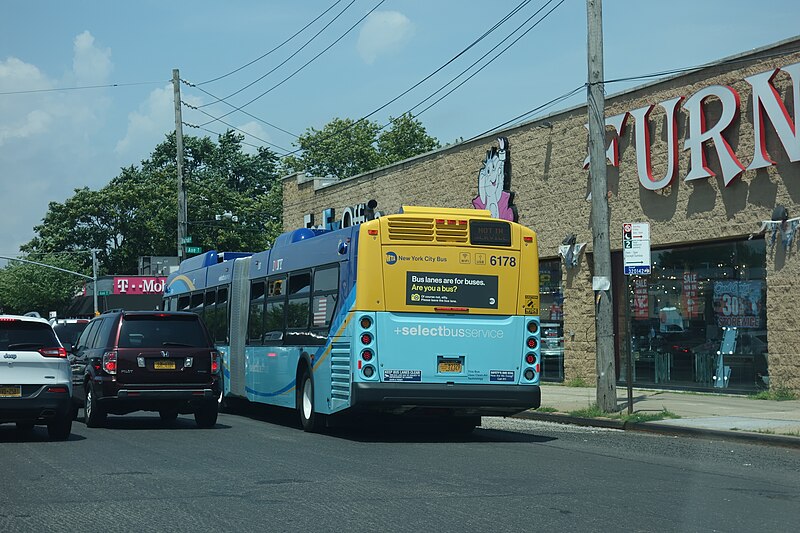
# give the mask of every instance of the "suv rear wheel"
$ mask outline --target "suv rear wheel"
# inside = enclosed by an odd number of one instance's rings
[[[218,418],[218,409],[219,405],[217,401],[213,401],[211,402],[206,402],[197,409],[194,414],[195,420],[198,426],[202,428],[211,428],[215,426]]]
[[[98,428],[103,426],[106,420],[106,413],[99,405],[91,385],[86,386],[86,399],[84,411],[84,420],[87,427],[94,428]]]

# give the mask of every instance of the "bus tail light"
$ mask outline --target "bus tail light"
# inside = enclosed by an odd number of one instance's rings
[[[370,378],[374,375],[375,371],[374,367],[371,365],[365,365],[362,370],[364,377],[369,378]]]
[[[366,349],[361,352],[361,358],[365,361],[371,361],[373,357],[373,354],[371,350],[367,349]]]
[[[371,343],[372,341],[372,335],[368,333],[362,333],[361,338],[361,340],[362,344],[367,345]]]
[[[527,347],[530,349],[534,349],[538,346],[538,342],[536,338],[534,337],[529,337],[526,342]]]
[[[538,330],[539,329],[538,324],[536,321],[532,321],[528,322],[526,327],[527,327],[528,332],[535,334]]]
[[[536,361],[536,357],[534,353],[528,353],[526,356],[526,363],[530,365],[533,365]]]
[[[41,355],[45,357],[67,358],[67,353],[64,347],[56,347],[54,348],[42,348],[38,350]]]
[[[367,316],[362,316],[359,322],[361,327],[361,328],[366,329],[370,328],[372,325],[372,320],[371,318]]]
[[[218,374],[220,369],[220,355],[218,351],[212,349],[211,354],[211,374]]]
[[[117,351],[108,351],[103,354],[102,365],[103,370],[109,374],[116,375],[117,371]]]
[[[524,371],[524,375],[525,379],[530,381],[534,379],[535,376],[533,368],[529,368]]]

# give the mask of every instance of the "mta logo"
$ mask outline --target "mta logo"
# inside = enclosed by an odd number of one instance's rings
[[[393,252],[390,251],[385,254],[386,262],[387,264],[392,265],[396,263],[397,261],[397,255]]]

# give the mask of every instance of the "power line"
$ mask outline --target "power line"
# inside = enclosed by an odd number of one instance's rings
[[[293,77],[339,42],[373,12],[387,0],[381,0],[371,9],[339,37],[329,45],[291,74],[278,83],[273,86],[269,89],[241,106],[237,107],[219,118],[223,118],[233,113],[234,111],[241,110],[261,98]],[[210,121],[202,125],[204,126],[214,121]]]
[[[0,95],[27,94],[36,93],[64,91],[83,90],[88,89],[111,88],[144,85],[149,85],[165,83],[164,81],[150,81],[148,82],[118,83],[102,85],[81,86],[73,87],[67,87],[44,89],[39,89],[12,91],[0,92]],[[169,83],[170,79],[165,82]]]
[[[275,47],[257,58],[223,75],[217,77],[197,84],[198,85],[202,85],[214,82],[229,76],[261,60],[279,49],[292,40],[310,26],[326,14],[343,0],[335,0],[337,1],[291,36]]]
[[[299,136],[297,135],[258,117],[246,111],[242,110],[242,113],[263,123],[277,130],[296,138]],[[229,103],[223,99],[219,98],[202,88],[190,83],[185,80],[180,80],[184,83],[191,87],[193,87],[210,96],[218,101],[223,102],[235,109],[234,105]],[[197,107],[191,106],[192,109],[200,110],[200,108],[205,106],[199,106]],[[208,116],[217,120],[218,118],[204,112]]]
[[[556,9],[566,1],[562,0],[543,16],[481,67],[449,91],[419,112],[414,116],[419,116],[448,96],[496,60],[501,55],[520,40],[543,21]],[[453,82],[490,54],[492,49],[465,69],[449,82],[406,112],[409,113],[427,101]],[[497,45],[499,46],[507,40],[555,0],[549,0],[543,6],[521,24]],[[387,127],[388,124],[382,127]]]
[[[233,96],[240,93],[263,79],[270,74],[274,72],[289,61],[310,44],[348,9],[354,4],[356,0],[351,0],[349,4],[346,6],[330,21],[297,50],[283,61],[263,75],[252,82],[232,93],[220,99],[216,102],[211,102],[199,107],[206,107],[214,104],[220,101],[225,101]],[[228,104],[234,107],[234,111],[238,109],[231,104]],[[250,103],[244,105],[243,108]],[[229,114],[233,112],[232,110]]]
[[[222,120],[217,120],[231,129],[253,138],[263,143],[278,149],[286,153],[280,155],[288,155],[289,150],[264,139],[260,138],[255,135],[240,129]],[[182,122],[185,126],[196,129],[200,129],[212,133],[219,135],[219,133],[206,129],[203,124],[197,125],[185,122]],[[205,111],[198,109],[195,110],[208,115]],[[255,145],[249,145],[256,147]]]
[[[479,37],[439,67],[419,81],[389,101],[382,105],[348,125],[319,140],[322,141],[345,132],[349,129],[373,115],[384,109],[438,73],[476,45],[502,25],[528,4],[532,0],[524,0],[503,17]],[[299,152],[303,149],[299,148],[289,153],[291,155]]]

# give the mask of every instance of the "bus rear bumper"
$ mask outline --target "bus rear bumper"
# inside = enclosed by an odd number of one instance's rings
[[[537,409],[541,403],[541,391],[539,385],[496,385],[474,384],[430,384],[408,383],[369,383],[359,382],[352,384],[352,397],[351,406],[357,410],[405,412],[422,408],[445,408],[467,414],[506,416],[530,409]]]

